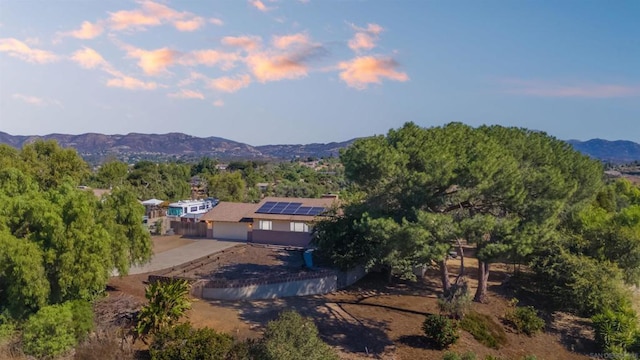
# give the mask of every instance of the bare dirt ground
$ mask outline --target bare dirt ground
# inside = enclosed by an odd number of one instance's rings
[[[170,270],[162,275],[167,276],[177,276],[189,278],[200,279],[237,280],[246,279],[266,279],[278,276],[308,271],[304,265],[302,250],[249,244],[243,243],[217,253],[196,260],[191,263]]]
[[[382,277],[372,274],[350,287],[334,294],[255,301],[208,301],[195,299],[187,319],[195,326],[207,326],[233,335],[241,339],[259,336],[263,327],[283,309],[293,309],[313,318],[324,340],[341,350],[341,357],[345,359],[375,358],[380,359],[441,359],[443,352],[431,349],[422,336],[421,326],[426,314],[437,312],[437,298],[439,287],[436,274],[430,272],[423,282],[387,282]],[[459,352],[474,351],[480,360],[487,355],[499,356],[503,359],[518,359],[525,355],[536,355],[538,359],[556,360],[573,359],[588,359],[587,355],[571,352],[572,348],[585,354],[590,352],[592,334],[587,331],[587,320],[560,313],[548,315],[546,333],[532,337],[516,334],[507,329],[508,344],[500,350],[490,349],[479,343],[469,334],[461,330],[461,339],[448,350]],[[500,285],[510,272],[507,266],[493,265],[489,286],[489,300],[487,304],[473,304],[473,310],[490,315],[499,323],[508,309],[509,293]],[[110,295],[129,294],[144,301],[144,282],[149,274],[143,274],[120,278],[112,278],[110,284]],[[470,289],[474,292],[476,284],[475,269],[477,262],[472,258],[465,258]],[[450,271],[452,275],[457,274],[458,260],[450,260]],[[163,244],[164,248],[170,248],[169,244]],[[178,243],[185,239],[175,239]],[[226,259],[231,262],[239,259]]]

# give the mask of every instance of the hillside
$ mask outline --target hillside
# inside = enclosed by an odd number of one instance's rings
[[[570,140],[566,141],[573,146],[577,150],[594,158],[605,161],[616,163],[627,163],[635,161],[640,161],[640,144],[634,142],[621,140],[615,141],[611,141],[600,139],[592,139],[587,141]]]
[[[181,159],[187,160],[207,156],[223,160],[238,159],[283,159],[337,156],[340,150],[350,145],[355,139],[342,142],[304,144],[285,144],[256,146],[218,137],[210,137],[202,138],[181,133],[151,134],[131,133],[124,135],[107,135],[95,133],[89,133],[77,135],[61,134],[52,134],[41,136],[16,136],[0,131],[0,142],[18,148],[37,139],[55,139],[62,147],[74,147],[88,162],[97,163],[108,157],[115,157],[125,161]],[[599,139],[585,141],[567,140],[576,150],[600,160],[616,163],[627,163],[640,160],[640,144],[629,141],[610,141]]]

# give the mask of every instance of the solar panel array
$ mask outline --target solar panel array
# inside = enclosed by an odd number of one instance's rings
[[[302,203],[296,202],[267,202],[259,208],[255,213],[275,214],[292,215],[297,215],[314,216],[318,215],[322,213],[326,210],[324,207],[312,207],[302,206]]]

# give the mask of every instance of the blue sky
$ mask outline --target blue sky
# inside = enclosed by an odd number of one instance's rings
[[[329,142],[383,133],[410,120],[427,127],[459,120],[470,125],[495,124],[539,129],[562,139],[622,139],[640,142],[640,1],[440,1],[272,0],[124,1],[0,0],[0,130],[16,135],[99,132],[108,134],[181,132],[198,136],[217,136],[253,144]]]

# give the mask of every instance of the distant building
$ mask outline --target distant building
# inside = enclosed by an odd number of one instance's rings
[[[214,198],[206,198],[208,199],[196,200],[183,200],[169,204],[166,215],[171,218],[198,218],[206,213],[213,208],[218,204],[218,200]]]

